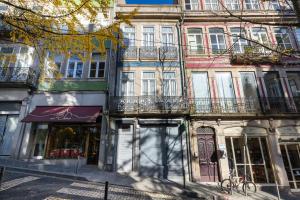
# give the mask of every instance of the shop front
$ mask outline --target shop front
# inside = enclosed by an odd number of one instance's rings
[[[59,162],[72,163],[79,158],[82,162],[82,164],[98,164],[100,144],[101,126],[102,116],[101,118],[102,107],[98,106],[38,106],[21,121],[33,123],[33,145],[30,147],[31,157],[35,159],[41,159],[59,163]]]

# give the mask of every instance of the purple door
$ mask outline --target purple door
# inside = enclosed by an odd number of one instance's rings
[[[218,161],[216,148],[214,136],[213,134],[199,134],[197,135],[198,147],[199,162],[200,168],[200,175],[201,177],[200,181],[205,182],[215,182],[219,180],[218,169]]]

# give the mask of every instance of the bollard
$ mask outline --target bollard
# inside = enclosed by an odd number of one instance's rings
[[[106,181],[105,184],[104,198],[104,200],[108,200],[108,181]]]
[[[1,167],[0,168],[0,188],[1,188],[3,176],[4,176],[5,167],[3,166]]]

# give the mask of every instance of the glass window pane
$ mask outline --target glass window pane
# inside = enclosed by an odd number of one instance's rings
[[[70,62],[68,68],[67,78],[68,77],[73,77],[73,75],[75,68],[75,63],[74,62]]]
[[[77,78],[81,78],[82,72],[83,63],[82,62],[78,62],[77,65],[76,73],[75,77]]]

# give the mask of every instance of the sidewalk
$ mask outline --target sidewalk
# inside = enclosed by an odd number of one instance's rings
[[[73,167],[65,167],[54,165],[44,165],[46,164],[28,162],[17,160],[0,158],[0,165],[4,165],[10,169],[22,171],[30,173],[38,173],[44,175],[60,177],[86,181],[99,182],[103,183],[107,181],[111,184],[124,186],[134,188],[134,189],[149,192],[172,194],[180,196],[185,196],[189,199],[198,197],[208,199],[224,199],[241,200],[245,199],[254,200],[259,200],[263,199],[268,200],[278,199],[275,187],[259,189],[257,193],[251,195],[251,197],[247,197],[235,191],[233,195],[229,195],[221,191],[217,183],[200,183],[187,182],[185,189],[182,185],[169,181],[163,180],[156,178],[142,177],[135,173],[126,174],[126,175],[113,172],[109,172],[100,170],[95,166],[85,165],[78,169],[77,174]],[[300,199],[300,195],[296,196],[290,193],[286,194],[283,194],[281,199],[292,200]]]

